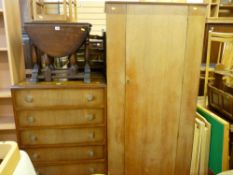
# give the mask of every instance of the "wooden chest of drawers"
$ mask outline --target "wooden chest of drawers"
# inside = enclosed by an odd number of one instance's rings
[[[106,146],[106,91],[104,83],[96,82],[89,84],[84,84],[80,82],[65,82],[60,84],[52,83],[36,83],[38,84],[22,83],[12,87],[12,93],[15,116],[17,135],[20,148],[26,150],[34,164],[37,172],[41,175],[90,175],[94,173],[107,173],[107,163],[106,159],[107,155]]]

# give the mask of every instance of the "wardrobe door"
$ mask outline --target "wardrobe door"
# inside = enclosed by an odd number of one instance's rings
[[[179,118],[181,111],[181,106],[182,86],[184,70],[184,60],[186,45],[186,36],[188,8],[187,6],[164,5],[160,4],[154,5],[139,5],[129,4],[127,7],[126,40],[126,98],[125,121],[125,167],[126,175],[170,175],[174,174],[177,146],[177,142],[179,126]]]
[[[188,6],[188,20],[187,18],[188,23],[186,35],[186,47],[183,78],[182,88],[181,111],[179,121],[179,133],[177,139],[177,150],[175,171],[174,175],[186,175],[190,173],[191,157],[193,144],[193,140],[194,124],[196,108],[197,100],[198,87],[200,72],[200,68],[202,52],[203,47],[204,29],[206,17],[207,7],[204,5],[200,5],[198,6],[193,4]]]
[[[125,34],[126,26],[126,4],[118,4],[112,3],[110,4],[106,4],[106,10],[107,14],[106,18],[107,34],[107,117],[107,123],[108,133],[107,131],[108,139],[108,173],[112,175],[124,175],[125,168],[124,167],[124,130],[125,96],[125,44],[125,40],[126,32]]]

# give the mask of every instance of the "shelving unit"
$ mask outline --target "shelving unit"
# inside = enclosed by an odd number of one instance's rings
[[[15,126],[11,95],[10,87],[18,82],[24,78],[24,71],[23,73],[24,68],[23,53],[21,35],[19,4],[18,0],[0,0],[0,141],[5,140],[16,140]]]
[[[224,2],[220,0],[210,0],[205,3],[208,3],[208,21],[218,20],[226,21],[233,20],[233,3],[230,3]]]
[[[208,5],[208,17],[211,18],[218,18],[219,8],[220,0],[209,0]]]
[[[2,90],[0,93],[0,98],[11,98],[11,94],[10,90]]]
[[[73,21],[77,21],[77,0],[59,0],[55,2],[53,1],[37,0],[33,0],[32,3],[32,12],[33,20],[38,21],[45,21],[43,20],[50,21],[67,21],[71,22]]]

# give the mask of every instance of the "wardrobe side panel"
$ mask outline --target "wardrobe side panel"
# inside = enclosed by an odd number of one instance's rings
[[[181,108],[179,130],[178,144],[177,149],[176,164],[175,175],[186,175],[190,173],[191,162],[191,158],[193,143],[194,126],[197,100],[198,87],[199,83],[200,67],[202,55],[203,43],[205,22],[206,8],[205,6],[198,7],[194,5],[189,7],[188,26],[187,31],[187,35],[186,48],[184,69],[183,86]]]
[[[107,109],[108,147],[108,175],[124,175],[124,136],[125,132],[124,127],[125,97],[125,40],[126,12],[126,5],[122,4],[106,4],[107,22]]]

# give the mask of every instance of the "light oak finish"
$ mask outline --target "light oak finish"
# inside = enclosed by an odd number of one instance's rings
[[[5,101],[11,101],[10,86],[16,83],[24,78],[24,67],[23,52],[21,40],[21,25],[19,8],[19,4],[18,0],[0,0],[0,83],[0,118],[7,117],[12,118],[6,121],[12,121],[13,117],[12,108],[11,104],[5,105]],[[1,126],[2,123],[0,123],[0,128],[5,128],[5,130],[1,132],[0,140],[15,140],[16,137],[15,132],[16,131],[11,128],[14,123],[10,122],[11,123],[4,123],[4,126]]]
[[[126,86],[126,98],[125,125],[126,129],[125,133],[125,162],[126,170],[125,174],[160,174],[173,174],[175,168],[175,164],[177,139],[170,138],[177,138],[178,127],[179,123],[179,113],[182,89],[183,68],[187,22],[186,17],[187,9],[180,6],[175,7],[169,6],[154,6],[148,7],[129,5],[127,9],[128,14],[127,19],[127,36],[126,40],[127,44],[126,48],[127,52],[126,65],[126,77],[129,82]],[[170,105],[168,110],[168,102],[172,99],[172,105]],[[145,33],[150,35],[150,37],[145,37]],[[136,37],[140,42],[135,42]],[[164,51],[169,48],[169,52]],[[139,27],[134,28],[135,24]],[[173,25],[177,23],[181,25]],[[179,49],[176,48],[179,44]],[[142,99],[141,94],[144,96]],[[163,21],[167,21],[165,24]]]
[[[81,147],[68,147],[42,148],[26,149],[26,151],[29,155],[32,161],[36,162],[45,161],[61,161],[65,162],[68,161],[72,161],[98,159],[104,159],[105,157],[105,150],[103,146],[85,146]]]
[[[203,44],[204,32],[203,34],[205,19],[206,9],[205,7],[195,10],[194,6],[189,7],[186,45],[186,49],[184,61],[183,84],[182,91],[181,106],[180,111],[178,140],[176,161],[176,165],[175,174],[184,175],[188,174],[190,170],[190,165],[193,139],[194,129],[194,122],[196,108],[197,98],[199,79],[199,75],[201,60]]]
[[[163,175],[172,174],[187,175],[190,171],[196,101],[199,73],[199,68],[201,60],[202,48],[206,9],[206,5],[176,4],[156,3],[108,2],[106,6],[107,18],[107,30],[108,34],[107,43],[107,64],[108,70],[107,74],[108,86],[108,148],[109,174],[114,175],[145,175],[158,174]]]
[[[64,0],[59,2],[57,1],[50,2],[42,0],[32,0],[31,8],[32,13],[31,15],[35,21],[63,21],[72,22],[77,21],[77,0]]]
[[[18,140],[16,138],[15,124],[13,110],[11,98],[7,97],[6,98],[2,96],[2,98],[0,100],[0,141],[7,141],[11,140],[14,141]]]
[[[10,98],[4,98],[0,100],[0,118],[4,118],[5,117],[9,119],[9,120],[13,120],[14,119],[13,115],[13,111],[12,102]]]
[[[14,120],[10,117],[1,117],[0,120],[1,125],[0,126],[0,131],[3,130],[3,131],[6,130],[15,130],[15,124]]]
[[[78,143],[86,143],[99,142],[104,143],[104,139],[105,135],[103,130],[102,128],[72,129],[67,129],[64,128],[60,129],[46,129],[32,130],[34,129],[20,131],[20,136],[21,140],[20,142],[22,146],[28,145],[43,144],[57,144]]]
[[[23,51],[21,33],[21,22],[20,17],[19,4],[18,0],[13,1],[3,0],[4,20],[5,25],[6,39],[8,54],[9,65],[11,78],[11,85],[13,85],[24,79],[24,64]]]
[[[104,105],[104,98],[103,93],[104,93],[103,89],[97,89],[93,90],[89,89],[70,89],[64,90],[60,89],[55,91],[50,89],[43,90],[41,89],[37,90],[33,89],[35,90],[20,91],[19,89],[15,95],[15,99],[17,107],[38,107],[45,106],[49,107],[56,106],[88,106],[92,107],[96,106],[100,106],[100,107]]]
[[[17,85],[12,87],[12,93],[18,141],[20,148],[27,151],[36,168],[42,175],[51,174],[83,175],[92,173],[106,173],[107,164],[106,131],[106,92],[105,85],[103,79],[99,77],[96,82],[93,80],[91,84],[86,84],[80,81],[72,82],[51,82],[29,83],[22,82]]]
[[[6,48],[6,38],[5,29],[4,18],[3,14],[0,14],[0,39],[1,43],[0,46],[2,48]]]
[[[39,175],[64,175],[64,173],[68,175],[78,175],[76,174],[85,175],[90,175],[97,172],[101,172],[105,171],[106,167],[105,164],[100,162],[100,163],[79,164],[66,164],[60,165],[54,166],[56,165],[46,166],[42,166],[36,165],[36,169],[38,170]]]
[[[83,126],[81,125],[100,124],[105,124],[104,111],[103,109],[74,109],[72,110],[41,110],[23,111],[19,111],[18,113],[19,123],[21,127],[40,126],[59,126],[74,125],[78,125]]]
[[[10,90],[6,90],[4,91],[3,89],[0,93],[0,98],[10,98],[11,96],[11,94]]]
[[[107,44],[107,79],[108,83],[107,90],[107,110],[108,115],[107,119],[108,137],[108,167],[110,175],[124,175],[124,171],[125,167],[124,162],[124,139],[125,127],[124,129],[125,122],[124,118],[125,104],[125,59],[126,53],[125,49],[126,45],[125,41],[126,39],[126,5],[122,4],[114,4],[115,11],[110,13],[111,7],[107,6],[106,9],[107,15],[106,17],[107,21],[106,26],[108,31]]]
[[[4,92],[8,89],[9,91],[9,87],[11,83],[10,73],[8,72],[10,72],[9,67],[9,63],[7,55],[7,52],[0,52],[0,81],[1,79],[0,88],[1,92],[4,91]]]

